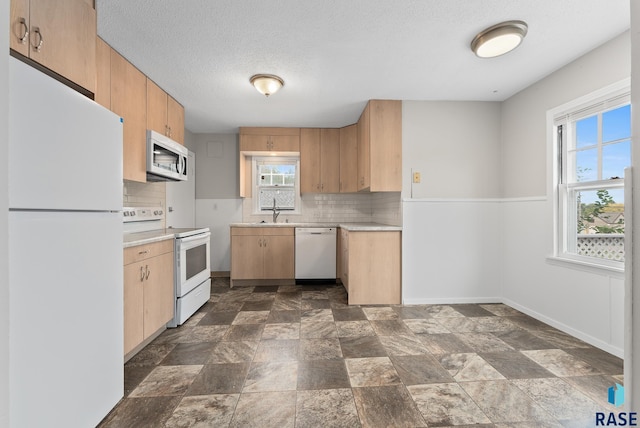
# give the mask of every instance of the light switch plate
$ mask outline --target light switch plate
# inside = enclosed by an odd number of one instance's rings
[[[421,179],[421,176],[419,172],[414,172],[413,175],[413,183],[420,183]]]

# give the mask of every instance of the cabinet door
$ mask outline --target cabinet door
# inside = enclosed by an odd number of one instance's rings
[[[30,58],[83,87],[95,94],[96,72],[96,10],[83,0],[30,0]],[[36,48],[41,40],[43,45],[38,49]]]
[[[270,151],[277,151],[300,152],[300,135],[270,135],[271,146]]]
[[[240,134],[240,151],[268,151],[270,146],[269,135],[267,135]]]
[[[146,77],[124,58],[112,49],[111,54],[111,105],[112,111],[124,118],[123,135],[123,179],[146,182]]]
[[[152,81],[147,78],[146,81],[146,113],[147,129],[155,131],[163,135],[168,136],[169,132],[167,122],[167,93]]]
[[[402,191],[402,101],[390,100],[370,100],[369,119],[369,168],[370,180],[369,185],[371,191]]]
[[[123,300],[124,310],[124,355],[128,353],[144,340],[143,303],[144,305],[143,292],[145,262],[139,262],[124,266],[124,296]]]
[[[29,35],[27,34],[30,30],[29,17],[29,0],[11,0],[10,5],[10,48],[25,56],[29,56]]]
[[[232,236],[231,243],[231,279],[258,279],[262,278],[263,272],[263,237],[256,235],[246,235],[244,236]]]
[[[358,183],[357,190],[359,191],[368,189],[370,186],[370,110],[370,103],[368,103],[363,112],[357,124],[358,136],[357,144],[358,148],[358,160],[357,164],[358,176]]]
[[[264,244],[264,274],[263,278],[268,279],[294,279],[295,262],[294,243],[295,241],[293,236],[273,236],[264,236],[263,240]]]
[[[100,38],[96,38],[96,88],[94,100],[107,109],[111,109],[111,72],[110,68],[111,60],[111,47]]]
[[[357,125],[354,124],[340,129],[340,193],[353,193],[358,191],[358,173],[357,162],[358,164],[357,131]]]
[[[326,193],[338,193],[340,180],[340,129],[333,129],[325,128],[321,130],[320,146],[321,172],[321,192]]]
[[[148,270],[144,284],[144,337],[147,338],[165,325],[174,315],[174,273],[173,269],[174,259],[174,254],[171,252],[145,260],[145,266]]]
[[[169,128],[169,137],[180,144],[184,144],[184,107],[169,95],[167,98],[167,124]]]
[[[302,193],[320,193],[321,189],[321,182],[320,133],[320,129],[314,128],[303,128],[300,132],[300,187]]]

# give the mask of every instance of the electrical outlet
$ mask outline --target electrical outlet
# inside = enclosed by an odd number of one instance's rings
[[[420,183],[421,179],[421,176],[419,172],[414,172],[413,175],[413,183]]]

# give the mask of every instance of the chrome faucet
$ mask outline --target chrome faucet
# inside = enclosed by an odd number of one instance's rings
[[[280,213],[281,212],[277,211],[276,202],[276,198],[273,198],[273,209],[272,207],[273,213],[273,223],[276,223],[277,221],[277,217],[278,217]]]

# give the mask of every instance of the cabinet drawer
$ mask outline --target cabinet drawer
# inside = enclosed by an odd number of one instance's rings
[[[292,227],[275,227],[271,228],[268,227],[260,229],[262,230],[262,235],[265,236],[293,236],[294,234],[294,228]]]
[[[294,236],[294,227],[231,227],[231,235],[234,236]]]
[[[129,264],[174,251],[174,239],[168,239],[159,242],[135,246],[135,247],[124,248],[124,266]]]

